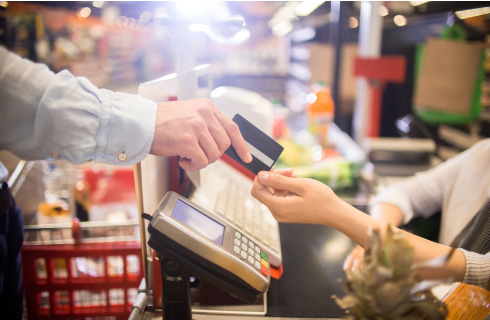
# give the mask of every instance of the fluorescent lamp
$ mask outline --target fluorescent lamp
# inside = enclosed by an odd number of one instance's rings
[[[323,3],[326,1],[320,0],[303,0],[295,9],[295,11],[298,16],[307,16],[311,13]]]
[[[460,19],[465,19],[482,15],[490,13],[490,7],[481,7],[483,8],[479,8],[473,9],[463,10],[455,12],[456,16]]]
[[[211,0],[181,0],[179,1],[175,1],[176,6],[179,11],[186,16],[192,16],[190,17],[198,16],[204,13],[207,9],[213,5],[215,1]]]
[[[213,30],[210,26],[203,24],[196,23],[189,26],[189,30],[193,32],[202,32],[206,34],[213,40],[218,43],[225,44],[230,44],[235,45],[240,44],[244,42],[250,38],[250,32],[247,28],[242,28],[236,32],[232,37],[226,37],[220,34]]]
[[[288,20],[284,20],[276,24],[272,27],[272,32],[273,30],[274,35],[278,36],[278,37],[287,35],[288,33],[292,31],[293,27],[292,23]]]
[[[298,30],[294,31],[291,35],[291,39],[294,41],[299,42],[307,41],[312,39],[315,37],[316,33],[315,29],[311,27],[305,27],[305,28]]]
[[[409,1],[411,5],[415,7],[416,6],[422,5],[423,4],[428,2],[430,1]]]

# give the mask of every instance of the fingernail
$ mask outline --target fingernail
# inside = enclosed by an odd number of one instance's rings
[[[267,181],[269,177],[269,174],[264,172],[260,172],[258,175],[258,179],[262,181]]]
[[[250,152],[247,154],[247,158],[248,162],[250,162],[254,159],[253,158]]]

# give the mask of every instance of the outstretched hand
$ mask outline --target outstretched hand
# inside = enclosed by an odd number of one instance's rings
[[[364,254],[365,252],[364,248],[358,245],[350,252],[350,253],[346,258],[344,262],[343,269],[346,270],[360,270],[362,262],[364,258]]]
[[[155,133],[150,153],[159,156],[180,156],[179,164],[183,169],[192,170],[198,170],[203,168],[219,159],[231,144],[241,159],[247,163],[252,162],[252,157],[237,125],[222,112],[207,98],[200,98],[191,100],[166,102],[158,105]]]
[[[384,239],[387,222],[376,219],[355,208],[335,195],[331,188],[320,182],[313,179],[297,178],[280,174],[282,172],[268,172],[262,171],[257,175],[252,188],[252,195],[268,207],[276,220],[280,222],[297,223],[322,224],[335,229],[346,235],[361,247],[365,246],[367,240],[368,230],[377,228]],[[414,235],[402,230],[395,228],[395,232],[403,232],[415,249],[414,263],[425,262],[448,253],[452,248]],[[465,263],[465,256],[462,251],[456,250],[448,263],[437,275],[427,274],[422,274],[423,279],[432,279],[440,277],[447,278],[454,275],[456,281],[462,281],[464,277]],[[363,261],[353,255],[344,265],[345,269],[362,267],[357,263]],[[356,256],[361,257],[361,251],[357,251]]]
[[[276,172],[267,172],[263,171],[258,174],[256,178],[251,192],[253,196],[268,207],[276,220],[280,222],[293,223],[328,224],[331,217],[329,217],[330,213],[335,206],[334,202],[336,203],[341,200],[335,195],[331,188],[320,182],[312,179],[298,178],[293,177],[282,171],[277,170]]]

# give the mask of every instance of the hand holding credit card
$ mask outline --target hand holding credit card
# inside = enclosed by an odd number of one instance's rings
[[[259,129],[239,114],[236,114],[232,120],[237,124],[253,158],[253,159],[250,163],[246,163],[241,160],[233,147],[231,146],[224,152],[226,154],[247,169],[256,175],[259,171],[270,171],[282,152],[284,148],[273,139]]]

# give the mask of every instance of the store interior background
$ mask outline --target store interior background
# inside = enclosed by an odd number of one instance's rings
[[[242,17],[251,36],[241,44],[220,44],[204,32],[186,33],[191,37],[185,41],[194,52],[196,64],[210,63],[215,86],[232,85],[258,92],[294,114],[303,114],[306,105],[305,96],[311,84],[319,80],[326,82],[331,88],[336,107],[335,122],[345,132],[352,133],[352,116],[355,98],[356,80],[352,71],[354,58],[358,50],[360,11],[360,1],[324,2],[308,16],[299,16],[293,11],[298,2],[290,1],[244,1],[214,2],[198,1],[192,4],[184,0],[179,6],[170,1],[143,2],[139,1],[105,2],[74,1],[70,2],[3,2],[0,30],[0,43],[24,57],[48,64],[54,72],[66,68],[78,76],[87,76],[96,86],[135,93],[138,84],[175,71],[175,39],[178,27],[168,21],[172,19],[193,19],[197,22],[223,21],[237,15]],[[488,15],[461,20],[455,18],[455,11],[485,7],[486,2],[459,1],[433,1],[414,6],[415,2],[401,1],[386,1],[382,5],[383,25],[381,55],[403,55],[407,61],[405,82],[398,84],[388,84],[383,96],[381,136],[398,136],[395,120],[413,112],[414,62],[416,46],[432,36],[439,37],[444,27],[456,19],[463,26],[469,41],[486,41],[488,32]],[[234,30],[222,30],[221,39]]]
[[[195,65],[210,64],[213,86],[235,86],[256,92],[273,102],[276,118],[283,119],[295,130],[307,128],[307,98],[313,83],[321,81],[329,86],[335,105],[334,123],[354,140],[355,132],[353,121],[357,96],[353,62],[359,51],[361,1],[316,1],[320,5],[306,16],[294,11],[301,1],[198,1],[123,1],[119,2],[89,1],[0,1],[0,44],[23,57],[46,64],[54,73],[68,68],[75,76],[85,76],[98,87],[136,94],[140,83],[175,72],[179,61],[177,48],[191,51]],[[381,55],[401,55],[406,61],[405,80],[401,83],[388,83],[383,92],[379,137],[400,137],[397,120],[414,113],[415,63],[417,46],[431,37],[440,37],[445,28],[455,23],[463,28],[468,42],[479,42],[485,46],[484,79],[482,86],[482,111],[477,120],[461,125],[443,125],[457,131],[458,142],[438,139],[441,125],[425,124],[431,135],[449,150],[449,155],[459,152],[478,139],[490,136],[490,1],[383,1],[379,13],[382,17]],[[42,164],[34,163],[26,175],[27,181],[18,196],[24,207],[26,225],[39,223],[40,211],[39,203],[46,202],[46,193],[62,189],[71,193],[62,197],[68,200],[68,218],[74,217],[73,207],[82,205],[94,221],[94,213],[109,208],[116,218],[120,210],[111,204],[119,202],[124,210],[130,210],[129,218],[137,218],[131,168],[99,167],[93,164],[77,167],[61,162]],[[460,20],[457,13],[484,7],[486,14]],[[64,216],[51,214],[47,209],[43,222],[67,222]],[[85,185],[73,191],[80,179],[80,167],[84,172]],[[104,188],[94,180],[107,183]],[[248,33],[241,30],[242,20]],[[194,31],[187,29],[192,23]]]

